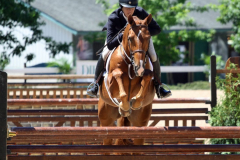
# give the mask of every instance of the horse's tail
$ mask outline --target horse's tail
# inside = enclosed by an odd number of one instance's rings
[[[120,117],[117,122],[117,126],[120,127],[131,126],[131,124],[127,117]],[[133,145],[133,141],[130,139],[120,139],[116,140],[117,145]]]

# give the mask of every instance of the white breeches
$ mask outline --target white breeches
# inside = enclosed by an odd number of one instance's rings
[[[155,51],[153,43],[152,38],[150,40],[148,52],[151,60],[153,62],[157,61],[157,58],[156,51]],[[102,57],[105,62],[106,60],[108,51],[109,51],[108,47],[106,46],[103,50],[101,54],[102,54]],[[106,45],[106,40],[105,43]]]

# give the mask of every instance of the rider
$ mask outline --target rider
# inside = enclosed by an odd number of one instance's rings
[[[140,7],[138,7],[138,0],[119,0],[119,4],[120,6],[121,7],[116,10],[109,16],[107,24],[104,26],[103,31],[107,29],[107,47],[105,47],[98,60],[98,61],[95,72],[95,78],[94,85],[87,91],[89,95],[97,96],[99,84],[98,79],[101,73],[104,69],[104,61],[106,60],[107,54],[109,50],[112,50],[119,45],[119,43],[118,38],[121,42],[122,41],[123,33],[120,33],[117,37],[113,38],[118,33],[127,23],[127,18],[129,15],[136,16],[141,19],[145,19],[149,14],[143,9]],[[160,63],[154,48],[153,43],[151,38],[150,40],[148,52],[153,65],[154,81],[154,83],[156,88],[156,92],[159,94],[161,98],[166,98],[172,95],[171,92],[166,90],[162,87],[161,78]],[[160,27],[154,19],[153,18],[151,22],[148,26],[149,31],[152,37],[153,36],[158,34],[162,31]],[[112,38],[114,40],[110,41]]]

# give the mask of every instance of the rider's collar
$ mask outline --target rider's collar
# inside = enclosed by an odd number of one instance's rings
[[[123,17],[124,17],[126,21],[128,21],[127,18],[123,12]]]

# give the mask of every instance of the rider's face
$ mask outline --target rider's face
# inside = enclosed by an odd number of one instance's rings
[[[133,15],[133,14],[135,10],[135,8],[130,8],[122,7],[122,11],[123,11],[125,16],[128,17],[129,15]]]

